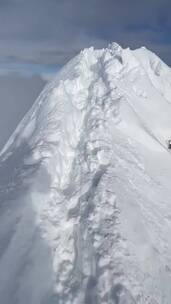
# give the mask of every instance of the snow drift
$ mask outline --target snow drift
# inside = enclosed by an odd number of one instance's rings
[[[171,304],[171,190],[170,186],[171,174],[171,155],[167,149],[167,141],[171,136],[171,70],[154,54],[145,48],[135,50],[123,49],[113,42],[108,48],[100,50],[86,49],[67,64],[44,90],[29,112],[24,118],[2,151],[0,157],[0,303],[5,304],[122,304]]]

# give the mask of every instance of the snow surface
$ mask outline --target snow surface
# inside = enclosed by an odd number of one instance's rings
[[[154,304],[171,304],[171,155],[167,148],[167,141],[171,136],[171,70],[154,54],[145,48],[135,50],[123,49],[114,42],[108,48],[100,50],[86,49],[67,64],[44,90],[29,112],[24,118],[0,154],[0,304]]]

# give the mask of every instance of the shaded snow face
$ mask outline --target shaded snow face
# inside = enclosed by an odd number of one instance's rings
[[[167,150],[166,141],[170,135],[171,123],[171,71],[159,58],[144,48],[133,51],[128,49],[124,50],[116,44],[111,44],[108,49],[96,50],[92,48],[83,51],[63,68],[57,76],[44,90],[32,108],[24,118],[2,151],[0,157],[0,297],[4,304],[11,304],[11,299],[14,304],[81,304],[111,304],[170,304],[171,243],[169,236],[171,232],[170,178],[171,167],[170,154]]]

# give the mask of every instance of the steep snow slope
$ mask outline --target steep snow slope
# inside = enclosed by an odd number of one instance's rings
[[[144,48],[136,50],[123,49],[115,43],[103,50],[86,49],[66,65],[53,81],[44,90],[30,111],[23,120],[1,153],[0,160],[0,303],[5,304],[113,304],[171,304],[171,191],[170,187],[171,173],[171,155],[167,149],[167,140],[171,135],[171,70],[156,55]]]

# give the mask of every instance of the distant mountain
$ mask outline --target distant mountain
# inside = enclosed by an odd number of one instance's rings
[[[86,49],[68,63],[46,87],[31,109],[23,119],[1,153],[0,160],[0,303],[5,304],[151,304],[171,304],[171,156],[166,143],[171,137],[171,69],[160,60],[155,54],[143,47],[137,50],[123,49],[114,42],[108,48],[100,50]]]

